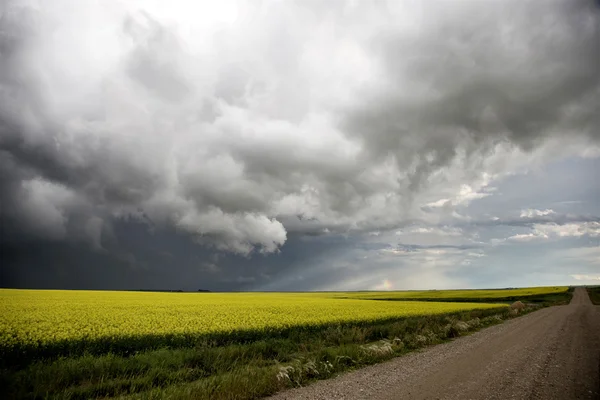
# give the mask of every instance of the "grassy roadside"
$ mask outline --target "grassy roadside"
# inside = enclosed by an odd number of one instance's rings
[[[438,343],[501,322],[516,315],[505,308],[500,308],[424,317],[410,317],[395,321],[382,322],[368,325],[338,325],[315,331],[297,331],[247,343],[220,344],[208,341],[193,348],[181,349],[161,349],[141,352],[128,356],[110,354],[60,358],[53,361],[41,360],[18,369],[5,369],[0,372],[0,385],[8,398],[23,399],[49,398],[76,399],[125,396],[135,398],[254,399],[269,395],[286,388],[302,385],[314,380],[328,378],[341,372],[376,363],[425,346]],[[538,309],[532,306],[528,310]]]
[[[596,305],[600,305],[600,286],[597,286],[593,287],[588,287],[586,288],[589,296],[592,303]]]

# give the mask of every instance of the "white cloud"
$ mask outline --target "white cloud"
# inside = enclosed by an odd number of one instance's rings
[[[540,236],[554,236],[562,238],[567,237],[579,237],[583,236],[600,237],[600,222],[583,222],[579,223],[570,223],[562,225],[556,224],[534,224],[534,232],[538,232]]]
[[[433,208],[441,208],[455,206],[466,206],[474,200],[484,198],[492,194],[489,192],[485,192],[474,190],[472,186],[467,184],[461,184],[459,189],[455,196],[451,198],[446,198],[437,200],[426,204],[426,207]],[[484,190],[488,184],[483,182],[480,186],[479,190]],[[484,174],[486,182],[489,179],[486,174]]]
[[[471,252],[467,253],[467,256],[477,258],[485,257],[486,255],[484,253],[480,253]]]
[[[600,281],[600,275],[594,275],[576,274],[569,275],[576,280],[583,281]]]
[[[176,225],[194,234],[199,241],[204,241],[204,235],[218,233],[217,237],[209,237],[206,244],[213,244],[218,250],[231,250],[243,254],[249,254],[254,246],[258,246],[261,252],[270,253],[275,251],[286,241],[286,232],[282,224],[274,219],[270,219],[262,215],[248,213],[240,214],[226,214],[216,208],[205,214],[198,214],[191,210],[189,214],[183,215]]]
[[[395,235],[407,235],[411,234],[424,235],[440,236],[453,237],[458,237],[463,235],[464,233],[461,228],[448,226],[435,227],[431,226],[427,227],[422,226],[418,227],[415,227],[404,230],[396,231]]]
[[[522,234],[518,234],[510,236],[504,239],[498,239],[492,240],[492,244],[499,244],[505,242],[525,242],[549,240],[554,240],[562,238],[567,238],[588,236],[592,238],[600,237],[600,222],[590,221],[592,222],[582,222],[562,224],[551,223],[545,224],[534,224],[531,229],[531,232]]]
[[[538,239],[548,239],[548,236],[539,232],[535,231],[537,232],[526,234],[519,234],[511,236],[507,238],[508,241],[523,242],[527,242]]]
[[[525,209],[527,210],[522,210],[520,216],[522,218],[531,218],[541,216],[546,216],[556,214],[553,210],[549,209],[544,210],[530,209]]]

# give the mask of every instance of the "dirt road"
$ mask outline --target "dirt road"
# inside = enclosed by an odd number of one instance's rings
[[[376,400],[411,399],[524,399],[564,400],[575,399],[600,399],[600,306],[592,306],[585,289],[577,288],[569,306],[550,307],[481,331],[469,336],[343,375],[334,379],[318,382],[310,386],[281,393],[271,398],[272,400],[321,399],[372,399]]]

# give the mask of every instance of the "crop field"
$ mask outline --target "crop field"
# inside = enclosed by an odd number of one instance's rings
[[[67,348],[69,343],[88,342],[92,346],[97,341],[109,341],[142,337],[144,341],[165,342],[176,340],[186,341],[201,336],[253,335],[295,328],[308,329],[325,325],[340,323],[366,323],[415,316],[443,314],[478,309],[498,308],[495,304],[397,302],[380,302],[330,298],[331,294],[233,293],[159,293],[137,292],[1,290],[0,295],[0,348],[6,350],[22,347],[42,348],[58,343]]]
[[[446,340],[514,316],[506,304],[466,302],[400,301],[373,301],[403,293],[419,294],[432,292],[210,293],[72,291],[0,289],[0,386],[5,388],[9,398],[53,398],[76,399],[123,397],[142,398],[253,399],[318,379],[324,379],[343,371],[382,361],[411,350]],[[522,289],[521,294],[526,295],[540,289]],[[478,296],[488,294],[479,290]]]
[[[462,290],[441,290],[413,291],[359,292],[339,293],[332,295],[337,298],[363,299],[382,300],[412,300],[443,301],[471,301],[475,302],[484,301],[503,301],[520,300],[527,301],[529,298],[534,300],[559,295],[563,295],[568,293],[570,287],[564,286],[555,286],[553,287],[540,287],[508,289]]]

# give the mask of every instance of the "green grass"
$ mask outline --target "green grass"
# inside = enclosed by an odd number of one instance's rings
[[[590,299],[594,305],[600,305],[600,286],[595,286],[593,287],[587,287],[587,289]]]
[[[17,369],[4,369],[0,375],[0,385],[9,398],[37,399],[46,398],[81,399],[126,396],[138,398],[252,399],[271,394],[282,389],[302,385],[317,379],[325,379],[340,372],[379,362],[424,346],[441,342],[501,321],[511,316],[507,308],[501,308],[423,317],[409,317],[401,320],[359,325],[338,325],[311,332],[292,331],[281,337],[273,337],[248,343],[234,343],[223,345],[207,342],[193,348],[177,349],[162,349],[140,352],[127,356],[112,354],[65,357],[49,361],[42,360]]]

